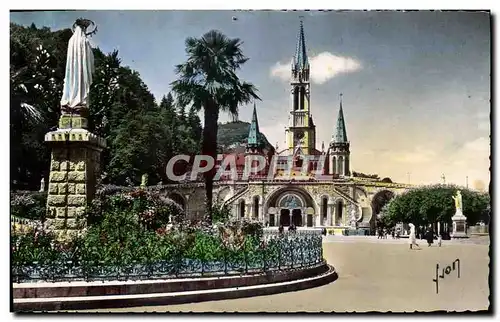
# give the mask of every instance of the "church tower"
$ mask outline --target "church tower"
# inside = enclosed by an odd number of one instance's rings
[[[265,145],[263,141],[260,137],[260,133],[257,115],[256,106],[254,102],[253,113],[251,123],[249,128],[249,132],[247,140],[247,144],[245,154],[245,165],[246,169],[249,169],[258,167],[258,162],[255,158],[250,158],[247,156],[256,155],[264,155],[264,145]],[[267,158],[266,160],[266,167],[267,165]]]
[[[288,150],[288,155],[293,155],[297,153],[305,155],[310,155],[315,149],[315,139],[316,141],[315,127],[310,112],[310,67],[306,50],[304,30],[302,21],[301,19],[296,49],[291,68],[291,100],[288,129],[286,129],[286,147]]]
[[[254,104],[253,113],[248,135],[247,142],[246,152],[251,154],[254,153],[258,153],[262,152],[262,142],[259,137],[259,132],[260,134],[259,128],[255,102]]]
[[[336,124],[336,130],[334,134],[330,143],[329,150],[329,168],[330,174],[336,174],[340,176],[350,176],[350,144],[347,138],[346,130],[343,112],[342,99],[342,94],[340,94],[340,106]]]

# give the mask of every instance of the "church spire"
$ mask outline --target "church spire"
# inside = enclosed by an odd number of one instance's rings
[[[342,105],[342,94],[340,94],[340,107],[338,116],[337,120],[336,131],[332,141],[335,143],[348,143],[345,124]]]
[[[254,101],[254,106],[252,120],[250,125],[248,138],[247,143],[247,147],[255,148],[258,147],[259,143],[258,137],[259,131],[259,129],[257,115],[255,102]]]
[[[297,71],[302,70],[309,69],[309,63],[306,48],[304,31],[302,18],[301,17],[300,23],[300,27],[297,42],[296,51],[293,60],[292,66],[292,70]]]

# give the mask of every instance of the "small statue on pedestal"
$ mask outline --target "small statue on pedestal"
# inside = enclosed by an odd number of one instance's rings
[[[457,190],[456,195],[451,197],[454,199],[455,203],[455,205],[456,211],[461,210],[462,210],[462,196],[460,190]]]
[[[147,186],[148,175],[147,174],[143,174],[141,180],[141,187],[143,188]]]
[[[43,177],[42,177],[40,185],[40,190],[38,191],[43,192],[45,191],[45,181]]]

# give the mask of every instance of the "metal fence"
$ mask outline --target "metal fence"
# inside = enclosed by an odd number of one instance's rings
[[[84,262],[77,263],[70,260],[58,260],[46,265],[40,265],[36,262],[29,265],[13,265],[12,269],[13,281],[17,283],[47,281],[51,282],[64,281],[95,281],[118,280],[135,280],[215,276],[222,276],[273,273],[314,267],[323,263],[322,242],[322,235],[285,233],[286,234],[268,234],[260,244],[247,244],[247,240],[239,250],[230,249],[222,245],[220,252],[209,260],[205,259],[186,258],[180,249],[173,251],[174,256],[169,256],[165,260],[152,263],[132,263],[127,265],[113,266],[106,266],[98,263]],[[72,254],[68,254],[67,258],[70,258]]]

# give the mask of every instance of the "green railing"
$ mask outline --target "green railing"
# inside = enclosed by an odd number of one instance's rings
[[[189,256],[183,249],[174,247],[170,253],[165,255],[164,260],[149,263],[145,262],[140,263],[136,262],[118,266],[106,266],[101,263],[89,261],[79,261],[71,260],[75,254],[68,252],[63,258],[40,266],[37,262],[29,263],[23,263],[13,261],[12,272],[14,282],[63,281],[95,281],[118,280],[135,280],[236,275],[271,273],[314,267],[324,263],[322,249],[322,237],[318,234],[305,234],[286,233],[282,234],[265,234],[265,238],[260,243],[256,243],[248,237],[238,249],[221,244],[219,248],[212,254],[201,254],[201,256]]]

